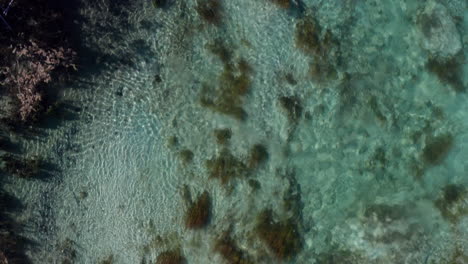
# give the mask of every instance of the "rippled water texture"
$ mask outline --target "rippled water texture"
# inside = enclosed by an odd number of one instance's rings
[[[28,226],[26,236],[38,244],[28,253],[35,263],[172,263],[261,263],[468,263],[468,110],[467,83],[468,11],[465,0],[398,1],[245,0],[117,1],[99,0],[82,4],[79,24],[83,49],[80,55],[87,58],[71,87],[64,87],[63,99],[80,108],[77,117],[24,144],[32,153],[47,154],[60,173],[51,180],[39,182],[18,180],[10,189],[25,203],[26,210],[20,217]]]

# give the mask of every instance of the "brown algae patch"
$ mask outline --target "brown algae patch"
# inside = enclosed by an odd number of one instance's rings
[[[333,248],[328,251],[320,253],[317,257],[317,263],[324,264],[339,264],[337,263],[355,264],[366,263],[360,254],[355,253],[349,250],[343,249],[337,249]]]
[[[258,236],[270,250],[275,257],[280,260],[288,260],[293,258],[301,251],[303,242],[302,243],[302,238],[299,233],[297,225],[290,219],[282,221],[276,221],[273,217],[273,212],[267,209],[261,212],[257,217],[255,231]]]
[[[443,162],[453,146],[454,141],[454,137],[450,134],[442,135],[430,138],[426,140],[426,145],[423,150],[422,156],[425,162],[431,165],[439,165]]]
[[[214,251],[222,256],[226,263],[231,264],[252,264],[255,263],[251,261],[249,256],[237,246],[234,240],[230,236],[229,232],[225,232],[215,243],[214,247]]]
[[[227,184],[231,179],[236,178],[241,178],[246,176],[248,171],[246,165],[242,161],[231,154],[229,150],[223,149],[218,156],[206,161],[206,166],[209,172],[210,178],[215,178],[220,180],[223,185]]]
[[[167,140],[167,147],[172,148],[174,148],[178,146],[179,142],[178,138],[176,137],[178,136],[172,135],[174,136],[170,136]]]
[[[224,145],[228,144],[232,136],[232,133],[230,129],[228,128],[224,128],[226,129],[215,129],[214,131],[214,135],[216,139],[217,144]]]
[[[290,0],[270,0],[271,2],[275,4],[279,7],[286,9],[290,8],[291,5]]]
[[[216,179],[220,180],[221,184],[225,185],[237,178],[240,179],[253,175],[254,171],[267,161],[269,157],[269,155],[266,147],[259,143],[253,145],[250,149],[246,157],[238,158],[232,154],[227,145],[232,136],[231,130],[226,128],[227,129],[218,129],[214,130],[214,135],[217,143],[221,145],[222,147],[221,151],[215,156],[205,161],[205,166],[208,172],[210,179]]]
[[[406,211],[406,210],[403,206],[399,205],[377,204],[371,204],[365,209],[364,216],[367,218],[374,218],[378,221],[382,223],[389,223],[393,221],[399,220],[405,217]]]
[[[467,90],[463,82],[463,62],[460,62],[458,56],[455,56],[447,60],[439,60],[435,58],[430,58],[427,63],[426,66],[429,71],[436,75],[441,82],[446,83],[452,87],[456,92],[463,92]],[[462,54],[461,57],[465,57]]]
[[[114,263],[114,257],[113,255],[109,255],[106,259],[100,261],[99,264],[110,264]]]
[[[186,228],[191,229],[201,229],[205,227],[209,224],[211,216],[211,198],[208,192],[206,191],[198,197],[196,201],[192,203],[189,207],[185,217],[185,224]]]
[[[221,1],[219,0],[198,0],[197,3],[196,10],[200,17],[206,22],[217,26],[221,24],[223,15],[222,12],[222,8]]]
[[[295,44],[297,48],[303,52],[303,53],[312,57],[313,61],[310,65],[309,73],[313,80],[321,82],[332,80],[336,80],[338,77],[338,73],[336,69],[336,55],[333,51],[333,48],[339,49],[339,44],[332,34],[330,30],[326,30],[324,33],[317,21],[312,16],[308,15],[297,22],[295,34]]]
[[[297,81],[292,73],[286,73],[284,77],[284,80],[289,84],[295,86],[293,85],[297,85],[298,82]]]
[[[434,204],[439,210],[444,218],[445,219],[453,223],[457,221],[461,216],[467,214],[468,210],[463,206],[464,200],[467,195],[467,191],[465,187],[461,185],[449,184],[444,187],[438,197]]]
[[[302,107],[300,99],[298,97],[292,96],[286,97],[288,96],[283,96],[279,98],[279,104],[285,111],[287,115],[289,120],[294,123],[295,122],[302,116],[303,107]]]
[[[298,21],[296,25],[295,37],[295,41],[296,47],[302,51],[307,54],[316,55],[320,54],[323,50],[321,41],[320,36],[321,29],[317,22],[312,17],[308,16]]]
[[[157,257],[156,264],[186,264],[187,262],[185,258],[180,252],[179,250],[168,250],[170,251],[165,251],[163,252]]]
[[[4,163],[4,170],[10,174],[14,175],[21,178],[27,179],[31,179],[36,178],[40,176],[41,166],[42,161],[38,158],[28,158],[22,159],[14,155],[10,154],[6,154],[0,158]]]
[[[249,92],[252,82],[251,77],[253,70],[250,64],[242,58],[238,59],[237,62],[233,62],[232,51],[228,49],[218,41],[218,42],[208,47],[212,53],[218,56],[224,65],[224,69],[218,77],[218,83],[214,85],[206,83],[202,86],[200,102],[203,107],[209,108],[220,113],[225,114],[239,120],[244,120],[247,118],[247,114],[242,106],[244,96]]]
[[[338,78],[338,74],[333,64],[328,61],[324,60],[324,61],[321,60],[316,58],[313,63],[310,64],[310,66],[309,73],[313,80],[320,82],[324,82],[330,80],[334,80]]]
[[[379,121],[383,123],[385,123],[387,120],[386,116],[385,116],[381,110],[381,108],[379,105],[377,97],[374,95],[372,95],[369,99],[368,104],[371,110]]]
[[[255,191],[256,191],[260,189],[261,187],[261,186],[260,182],[254,179],[250,179],[248,180],[248,184],[254,192]]]
[[[188,149],[184,149],[179,152],[179,157],[183,165],[187,165],[189,164],[193,161],[194,155],[192,151]]]
[[[334,40],[331,31],[327,30],[322,37],[322,30],[319,24],[314,18],[309,15],[301,19],[296,23],[295,40],[295,44],[297,48],[306,54],[311,55],[322,57],[327,56],[333,44],[336,44]]]
[[[256,168],[260,165],[262,164],[268,159],[269,155],[267,150],[266,147],[261,144],[256,144],[251,148],[248,163],[248,167],[251,169]]]
[[[151,1],[154,7],[157,8],[163,8],[167,6],[168,2],[168,0],[153,0]]]

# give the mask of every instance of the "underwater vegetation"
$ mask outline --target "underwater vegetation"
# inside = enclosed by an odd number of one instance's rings
[[[259,190],[261,187],[260,182],[254,179],[250,179],[248,180],[248,184],[252,189],[254,191]]]
[[[231,179],[236,178],[241,178],[247,176],[247,166],[240,160],[231,154],[229,150],[223,149],[218,156],[206,161],[206,167],[209,172],[209,177],[219,179],[223,185],[227,184]]]
[[[191,229],[199,229],[203,228],[209,224],[211,216],[211,199],[209,193],[205,191],[190,205],[186,213],[185,220],[185,224],[186,228]]]
[[[224,232],[222,236],[216,241],[214,247],[214,251],[221,255],[228,264],[253,264],[248,255],[239,248],[230,236],[229,232]]]
[[[456,222],[459,218],[461,216],[468,213],[468,209],[463,207],[463,200],[466,198],[467,192],[466,188],[462,185],[453,184],[449,184],[444,187],[439,195],[438,199],[434,203],[441,213],[443,217],[451,222]]]
[[[232,136],[232,133],[230,129],[228,128],[224,128],[226,129],[215,129],[214,131],[214,135],[216,139],[217,144],[224,145],[225,145],[228,143]]]
[[[463,63],[459,61],[461,59],[457,57],[459,56],[455,56],[447,60],[442,61],[435,58],[430,58],[427,63],[426,66],[429,71],[436,75],[441,82],[449,84],[456,92],[463,92],[467,90],[463,83]]]
[[[315,55],[319,55],[322,51],[322,46],[320,38],[321,29],[317,22],[312,17],[308,16],[298,21],[296,25],[295,38],[296,47],[302,51],[307,54]]]
[[[210,178],[218,178],[222,184],[226,184],[230,179],[237,177],[241,177],[245,175],[246,171],[246,167],[244,163],[240,160],[231,154],[228,149],[223,149],[218,156],[206,161],[206,166],[209,171]]]
[[[280,106],[284,109],[287,115],[290,122],[296,122],[302,115],[303,108],[302,107],[301,102],[299,98],[294,96],[286,97],[288,96],[284,96],[279,98],[279,102]]]
[[[72,239],[66,238],[65,240],[59,243],[58,242],[57,249],[59,250],[60,254],[62,257],[61,264],[70,264],[75,263],[77,255],[76,244]]]
[[[214,86],[205,83],[202,88],[200,102],[202,106],[227,115],[239,120],[244,120],[247,118],[247,114],[243,108],[242,109],[243,98],[249,91],[252,83],[251,76],[253,72],[252,68],[248,62],[242,58],[238,59],[237,62],[233,62],[232,56],[232,52],[218,41],[216,43],[208,47],[211,52],[219,57],[225,67],[218,79],[218,84]]]
[[[185,258],[181,253],[180,250],[168,250],[170,251],[165,251],[163,252],[157,257],[156,264],[186,264],[187,262]]]
[[[363,214],[364,218],[361,218],[362,223],[366,228],[365,234],[366,240],[384,244],[405,243],[420,238],[421,233],[423,230],[422,226],[418,223],[408,223],[409,218],[412,210],[413,205],[394,204],[394,205],[389,204],[375,203],[376,204],[371,204],[366,207]],[[403,229],[399,228],[402,223],[409,225]]]
[[[10,152],[18,153],[19,151],[19,147],[13,143],[8,139],[6,137],[0,136],[0,150],[6,151],[12,153]]]
[[[39,174],[41,167],[41,160],[37,158],[31,158],[22,160],[12,155],[8,154],[1,157],[4,163],[4,169],[9,173],[18,177],[23,178],[30,179],[35,177]]]
[[[167,6],[168,2],[168,0],[152,0],[152,3],[155,8],[163,8]]]
[[[100,261],[99,264],[110,264],[114,263],[114,257],[112,254],[107,257],[107,258]]]
[[[288,9],[289,8],[291,3],[290,4],[290,0],[271,0],[271,2],[282,8]]]
[[[248,167],[251,169],[256,168],[267,160],[269,156],[266,147],[261,144],[256,144],[251,148],[248,163]]]
[[[20,235],[22,231],[22,225],[16,222],[12,217],[15,211],[21,210],[22,207],[20,201],[7,193],[0,189],[0,263],[25,264],[32,263],[25,253],[28,246],[33,243]]]
[[[282,176],[286,178],[289,184],[288,188],[286,190],[283,195],[282,199],[284,211],[289,215],[291,215],[298,223],[302,222],[301,217],[304,206],[301,195],[301,189],[300,185],[297,181],[294,170],[289,169],[284,172]]]
[[[218,26],[222,23],[222,8],[221,1],[219,0],[198,0],[197,3],[196,10],[199,15],[205,22]]]
[[[183,165],[187,165],[193,161],[193,159],[194,155],[192,151],[188,149],[184,149],[179,152],[179,158],[180,158]]]
[[[445,134],[434,137],[429,138],[426,140],[426,144],[423,150],[422,156],[425,162],[431,165],[438,165],[442,163],[446,157],[453,146],[454,141],[454,137],[450,134]]]
[[[461,248],[460,246],[457,246],[451,257],[451,259],[447,262],[442,264],[463,264],[468,263],[468,254],[465,254]]]
[[[369,99],[368,103],[370,108],[378,120],[383,123],[387,121],[386,117],[385,116],[382,112],[379,106],[377,98],[375,95],[372,95]]]
[[[222,40],[218,39],[211,44],[207,46],[208,50],[219,58],[223,64],[225,68],[231,67],[231,63],[233,55],[233,51],[227,47],[226,46],[223,42]]]
[[[355,264],[364,263],[362,257],[348,250],[344,249],[337,249],[339,248],[332,247],[329,251],[323,252],[322,252],[318,255],[316,259],[316,263],[323,264],[337,264],[341,263],[346,264]]]
[[[317,59],[312,63],[310,65],[309,73],[313,80],[320,82],[324,82],[324,81],[337,79],[338,75],[338,74],[333,64],[326,60],[324,61]]]
[[[284,77],[284,78],[288,84],[292,85],[296,85],[297,84],[297,80],[294,77],[292,73],[286,73]]]
[[[372,204],[365,208],[364,216],[367,218],[374,217],[380,222],[385,223],[389,223],[389,222],[401,219],[405,216],[405,209],[404,207],[399,205],[377,204]]]
[[[330,30],[326,30],[324,34],[321,27],[316,20],[312,16],[308,15],[296,22],[295,41],[295,46],[305,54],[311,56],[313,59],[310,65],[309,73],[313,80],[320,82],[337,79],[338,75],[335,64],[336,59],[335,55],[332,51],[334,47],[339,48],[338,42],[336,40],[333,36]]]
[[[170,136],[167,140],[167,146],[171,148],[174,147],[176,147],[179,143],[179,141],[177,137],[175,136]]]
[[[296,256],[302,248],[302,238],[298,232],[298,228],[292,219],[281,221],[277,221],[274,219],[272,210],[266,209],[261,212],[257,217],[255,231],[258,236],[267,246],[275,257],[280,260],[289,260]]]
[[[325,57],[330,49],[332,44],[334,44],[333,38],[331,33],[328,29],[322,36],[322,31],[321,27],[315,19],[309,15],[301,19],[296,23],[295,40],[296,47],[306,54],[313,55],[326,58]]]
[[[373,152],[370,156],[365,162],[363,168],[373,175],[374,175],[375,179],[379,180],[384,179],[389,179],[393,180],[394,175],[392,171],[388,169],[390,161],[390,156],[396,154],[391,152],[391,150],[387,150],[382,146],[378,146]],[[416,170],[416,166],[421,166],[421,162],[415,160],[410,169],[414,171]]]
[[[55,101],[43,107],[45,110],[40,120],[36,120],[41,123],[37,125],[42,125],[42,123],[49,123],[52,118],[56,120],[65,121],[75,120],[78,119],[77,114],[83,110],[80,107],[74,106],[69,102],[63,101]],[[47,125],[49,124],[44,124]]]

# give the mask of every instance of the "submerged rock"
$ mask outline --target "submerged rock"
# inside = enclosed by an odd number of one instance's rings
[[[462,45],[459,33],[452,18],[447,10],[443,5],[433,2],[429,3],[418,17],[419,26],[423,33],[422,46],[433,56],[443,60],[447,59],[457,54],[462,49]]]

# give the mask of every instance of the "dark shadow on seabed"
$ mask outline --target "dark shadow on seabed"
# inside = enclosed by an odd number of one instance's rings
[[[13,215],[23,209],[20,201],[12,196],[1,190],[0,191],[0,263],[23,264],[27,264],[32,263],[25,253],[27,248],[33,246],[33,242],[20,235],[23,229],[22,224],[14,220]],[[4,173],[0,173],[0,177],[4,179]]]
[[[66,122],[77,119],[80,108],[69,103],[60,101],[60,91],[73,79],[74,71],[61,67],[52,73],[52,83],[40,83],[37,88],[42,94],[42,104],[36,115],[31,120],[23,121],[17,112],[18,108],[17,91],[12,87],[6,86],[2,83],[0,91],[1,103],[7,102],[8,107],[2,107],[0,114],[0,263],[17,264],[25,264],[34,263],[27,252],[33,252],[40,248],[39,242],[29,236],[31,232],[41,232],[40,228],[34,227],[34,222],[44,222],[43,216],[34,219],[20,220],[18,216],[24,214],[25,205],[4,188],[7,183],[9,189],[14,189],[11,182],[25,181],[60,182],[53,180],[60,172],[56,164],[43,157],[33,156],[27,144],[22,142],[45,142],[45,137],[50,134],[48,130],[58,128]],[[78,12],[81,1],[75,0],[70,1],[50,0],[8,0],[0,1],[0,7],[4,8],[8,3],[9,9],[8,14],[2,13],[9,24],[7,29],[0,23],[0,70],[0,81],[7,77],[3,70],[14,65],[15,55],[12,51],[16,47],[25,46],[32,42],[36,43],[45,50],[72,49],[79,52],[80,41],[81,37],[77,24],[81,21]],[[41,260],[34,260],[38,263],[46,263]],[[41,196],[48,196],[51,194],[45,193]],[[18,177],[23,179],[17,180],[12,177]],[[48,219],[47,225],[52,225]],[[26,227],[33,228],[27,231]]]

